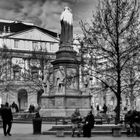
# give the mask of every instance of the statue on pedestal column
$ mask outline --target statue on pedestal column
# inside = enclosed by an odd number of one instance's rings
[[[61,44],[64,45],[71,45],[73,41],[73,16],[71,12],[71,9],[69,7],[65,7],[63,12],[62,13],[60,18],[61,28],[60,42],[60,46]]]

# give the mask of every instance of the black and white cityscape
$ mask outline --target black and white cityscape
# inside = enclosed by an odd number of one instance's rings
[[[140,40],[140,5],[139,0],[71,0],[0,0],[0,139],[21,140],[28,140],[33,139],[37,140],[54,139],[73,139],[73,137],[84,139],[88,138],[100,140],[106,140],[118,138],[119,139],[127,139],[130,137],[137,140],[140,135]]]

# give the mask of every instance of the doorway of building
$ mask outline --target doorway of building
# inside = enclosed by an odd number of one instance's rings
[[[21,111],[26,110],[28,106],[28,102],[27,97],[28,99],[27,92],[25,89],[20,89],[18,92],[18,96],[19,110]]]
[[[44,91],[43,89],[40,89],[37,94],[37,101],[38,105],[41,105],[41,97]]]

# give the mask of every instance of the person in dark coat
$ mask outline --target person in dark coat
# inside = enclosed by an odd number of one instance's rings
[[[131,133],[133,136],[134,132],[134,114],[132,110],[129,110],[125,115],[125,126],[127,131],[127,135],[128,137]]]
[[[85,119],[85,123],[83,127],[83,136],[86,137],[91,137],[91,131],[94,126],[94,114],[93,116],[92,111],[90,111],[87,115]]]
[[[12,113],[11,108],[10,108],[8,103],[7,102],[3,108],[2,107],[1,113],[3,124],[3,130],[5,137],[7,135],[11,136],[10,132],[11,130],[12,125],[13,117]]]

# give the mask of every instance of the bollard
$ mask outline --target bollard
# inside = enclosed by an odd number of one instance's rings
[[[40,118],[35,118],[32,120],[33,124],[33,134],[41,134],[41,133],[42,119]]]

